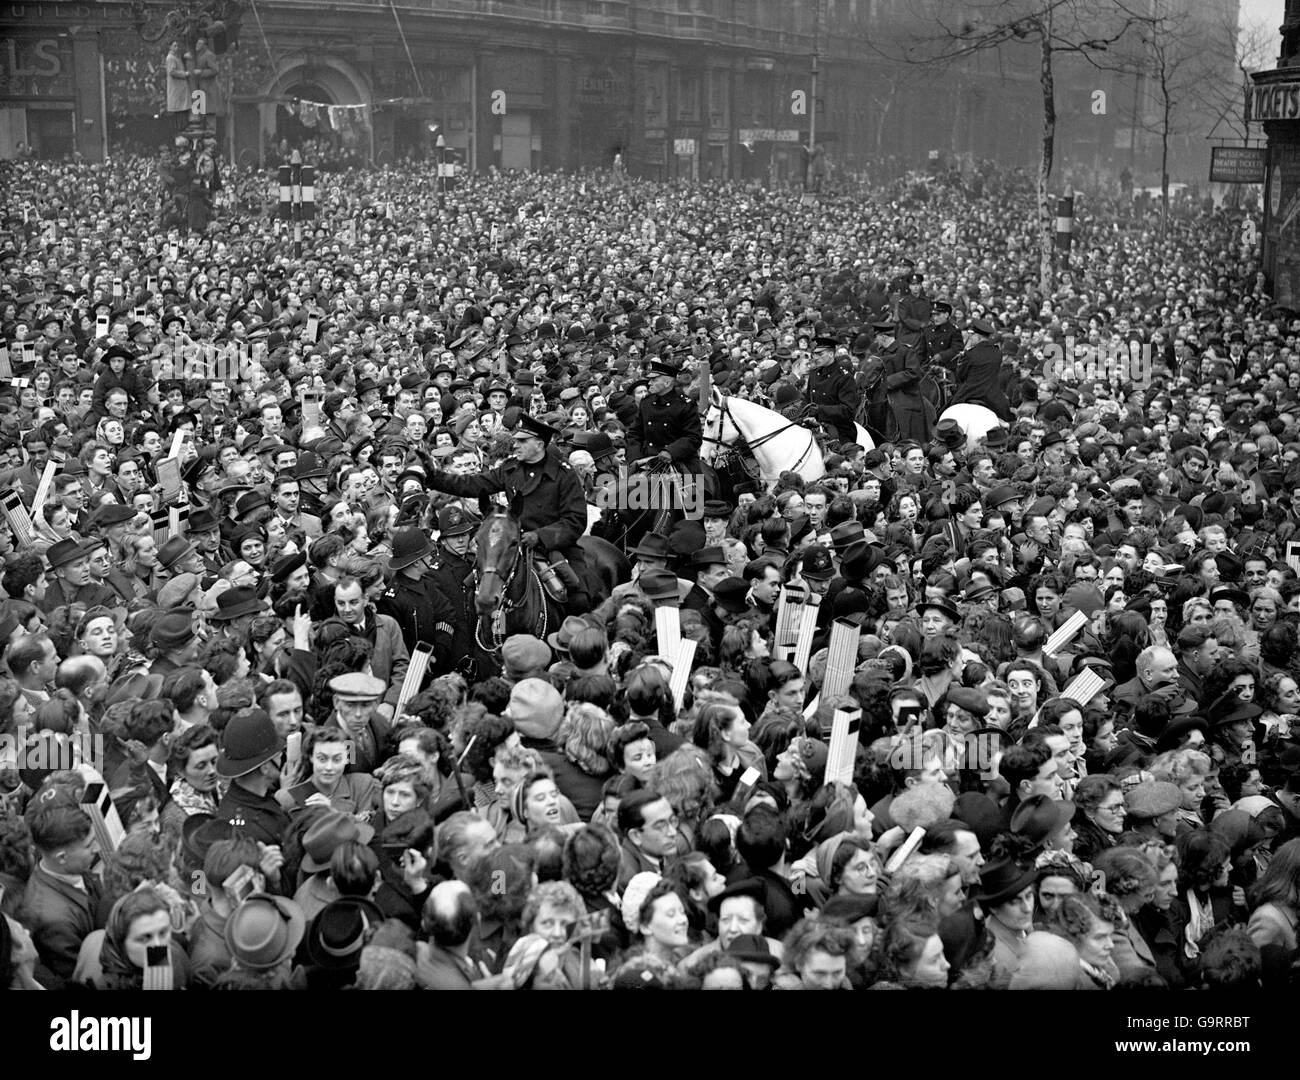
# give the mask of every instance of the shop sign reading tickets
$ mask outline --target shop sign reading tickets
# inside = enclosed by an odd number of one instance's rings
[[[1260,121],[1293,120],[1300,119],[1300,81],[1285,81],[1253,86],[1247,90],[1246,105],[1246,121]]]

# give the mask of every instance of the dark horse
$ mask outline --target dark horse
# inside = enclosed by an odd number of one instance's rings
[[[529,557],[521,546],[518,522],[509,514],[495,513],[484,519],[476,538],[472,624],[479,671],[490,674],[502,670],[501,647],[512,634],[528,634],[544,640],[548,634],[558,630],[566,612],[546,593]],[[627,559],[616,547],[598,538],[584,536],[579,540],[589,566],[589,594],[593,608],[607,597],[616,585],[631,579],[631,568]]]
[[[607,542],[616,549],[631,550],[650,532],[671,537],[681,533],[684,537],[680,550],[697,550],[703,546],[703,529],[698,513],[693,519],[687,516],[686,507],[698,500],[701,506],[704,499],[714,499],[730,495],[730,489],[711,466],[698,462],[696,473],[686,473],[676,466],[657,465],[630,478],[621,476],[604,492],[606,508],[600,521],[591,527],[591,537],[583,537],[581,543],[586,551],[589,538]],[[650,481],[662,482],[653,489],[666,497],[663,501],[653,500],[654,505],[647,506],[638,497]],[[666,479],[675,471],[678,475],[677,485]]]

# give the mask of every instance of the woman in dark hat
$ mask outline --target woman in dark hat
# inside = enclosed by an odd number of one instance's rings
[[[1033,929],[1034,905],[1034,888],[1038,872],[1032,867],[1025,867],[1010,859],[1000,859],[981,868],[980,883],[974,893],[974,898],[986,916],[986,928],[995,941],[993,959],[999,975],[1008,977],[1014,974],[1024,950],[1025,939]]]
[[[352,985],[358,973],[367,936],[384,921],[383,913],[372,901],[359,897],[343,897],[328,904],[312,921],[307,931],[302,951],[305,960],[304,975],[308,990],[343,989]]]

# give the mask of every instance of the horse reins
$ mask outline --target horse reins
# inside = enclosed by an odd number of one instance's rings
[[[742,432],[727,404],[727,397],[723,394],[719,408],[722,417],[730,421],[744,445],[751,451],[766,444],[777,436],[795,427],[799,427],[808,434],[809,442],[804,451],[787,471],[796,471],[804,464],[816,443],[816,439],[812,431],[797,421],[791,421],[784,425],[753,440],[748,439]],[[728,445],[719,437],[703,435],[702,440],[724,446]]]
[[[485,652],[498,653],[509,635],[504,632],[509,615],[527,604],[528,590],[527,584],[519,601],[511,605],[507,598],[509,587],[518,572],[524,549],[521,543],[517,548],[515,558],[508,573],[503,577],[497,567],[484,568],[481,575],[476,566],[473,572],[476,592],[481,579],[490,574],[495,574],[502,577],[502,592],[500,601],[490,614],[480,614],[475,621],[475,641]],[[546,602],[546,595],[536,571],[530,564],[527,568],[540,597],[541,627],[537,636],[544,639],[548,628],[548,606]],[[483,642],[481,630],[484,622],[489,622],[492,643]]]

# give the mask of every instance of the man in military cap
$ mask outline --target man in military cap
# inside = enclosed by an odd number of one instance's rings
[[[910,440],[923,445],[929,442],[935,415],[934,406],[920,394],[921,363],[920,349],[907,349],[894,340],[895,323],[878,323],[873,325],[876,336],[872,349],[883,368],[883,376],[885,405],[881,405],[877,388],[871,416],[882,434],[891,441]]]
[[[890,302],[896,305],[900,302],[902,297],[908,294],[910,279],[915,269],[915,260],[905,256],[900,256],[895,263],[896,273],[890,281],[888,287],[888,293]]]
[[[854,443],[857,438],[854,420],[860,397],[852,372],[839,350],[839,342],[830,337],[818,337],[814,343],[814,367],[808,375],[807,399],[816,419],[828,428],[834,429],[840,441]]]
[[[957,389],[949,404],[978,404],[991,410],[1004,422],[1010,423],[1013,418],[1010,405],[1001,386],[1002,355],[993,338],[995,330],[987,320],[977,319],[970,324],[968,336],[970,347],[957,359]]]
[[[522,530],[521,542],[544,560],[549,553],[550,563],[567,590],[567,606],[575,614],[589,610],[584,556],[577,542],[587,527],[586,503],[581,482],[549,447],[557,433],[555,429],[524,413],[512,435],[516,454],[501,465],[478,475],[454,476],[439,472],[429,478],[430,488],[463,497],[505,492],[511,512]]]
[[[897,339],[900,350],[924,359],[925,334],[931,322],[932,306],[931,301],[924,293],[924,275],[914,271],[907,279],[908,292],[900,298],[898,306],[898,326]]]
[[[952,305],[945,301],[935,301],[932,306],[931,323],[925,330],[924,341],[924,356],[928,363],[952,369],[956,358],[963,348],[962,334],[951,321]]]
[[[678,369],[663,360],[653,360],[646,366],[649,377],[649,392],[639,403],[637,415],[628,432],[627,457],[637,466],[644,468],[656,459],[664,465],[674,464],[680,472],[696,474],[700,471],[698,455],[703,441],[701,420],[695,404],[688,401],[677,389]]]

